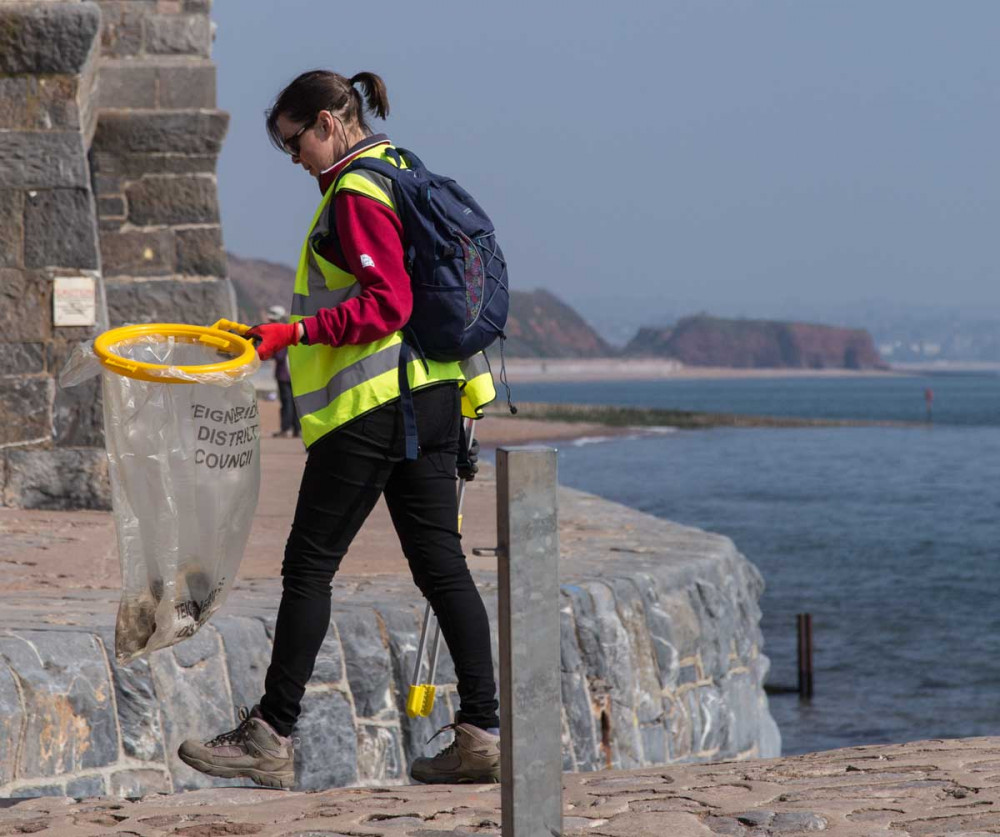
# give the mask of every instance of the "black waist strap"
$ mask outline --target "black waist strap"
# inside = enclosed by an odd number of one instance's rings
[[[417,460],[419,451],[416,419],[412,392],[409,385],[408,376],[408,364],[411,357],[410,345],[404,340],[401,345],[399,359],[398,372],[400,395],[405,437],[405,459],[410,460]]]

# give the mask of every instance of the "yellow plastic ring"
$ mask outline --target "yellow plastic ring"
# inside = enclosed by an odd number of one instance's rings
[[[152,323],[116,328],[103,333],[94,340],[94,351],[102,365],[115,373],[139,380],[161,383],[191,383],[190,378],[175,377],[175,373],[192,376],[220,373],[236,376],[247,365],[256,359],[256,349],[251,341],[235,334],[218,328],[169,323]],[[129,360],[113,353],[110,348],[120,344],[151,336],[172,337],[180,342],[205,344],[221,352],[233,355],[230,359],[216,363],[191,366],[172,366]]]

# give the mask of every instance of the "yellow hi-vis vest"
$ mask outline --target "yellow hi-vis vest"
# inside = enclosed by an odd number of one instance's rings
[[[400,397],[398,362],[403,333],[397,332],[370,343],[338,346],[316,345],[289,346],[288,359],[295,406],[301,423],[303,441],[307,447],[338,427]],[[303,246],[297,271],[290,319],[293,323],[359,295],[362,289],[355,277],[322,257],[312,243],[327,235],[329,220],[328,205],[337,192],[347,189],[379,201],[394,210],[391,181],[373,172],[358,171],[345,174],[329,188],[320,203]],[[482,408],[497,397],[484,353],[479,353],[462,362],[440,362],[415,358],[408,363],[409,384],[412,391],[440,382],[458,381],[462,390],[462,413],[467,418],[482,418]],[[392,162],[385,153],[386,144],[362,151],[357,157],[375,157]]]

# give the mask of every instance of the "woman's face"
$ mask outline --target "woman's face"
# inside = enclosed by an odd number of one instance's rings
[[[346,150],[336,128],[337,122],[328,111],[321,111],[313,123],[292,122],[284,113],[278,116],[277,125],[293,163],[301,166],[315,177],[333,165]]]

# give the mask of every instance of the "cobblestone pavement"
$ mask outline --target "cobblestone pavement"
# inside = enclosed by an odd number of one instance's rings
[[[792,836],[818,831],[845,837],[949,835],[959,837],[1000,834],[1000,737],[851,748],[780,759],[666,767],[625,772],[565,774],[563,834],[602,837],[733,835],[740,837]],[[137,800],[50,797],[0,801],[0,835],[40,834],[51,835],[183,835],[187,837],[242,835],[313,837],[361,837],[368,835],[431,837],[500,833],[500,788],[496,786],[412,786],[349,788],[310,793],[285,792],[243,788],[210,789],[168,796],[156,795]]]

